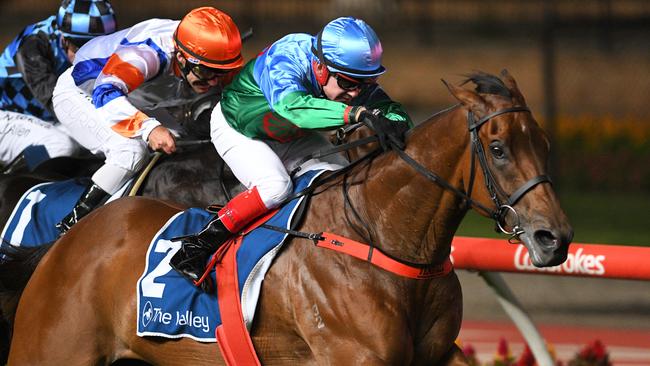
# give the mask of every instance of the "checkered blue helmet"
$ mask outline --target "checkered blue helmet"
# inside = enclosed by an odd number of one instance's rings
[[[109,34],[116,31],[116,18],[113,10],[108,0],[63,0],[57,15],[57,24],[64,37],[79,47],[94,37]]]

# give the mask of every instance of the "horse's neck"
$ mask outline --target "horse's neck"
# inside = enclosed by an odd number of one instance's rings
[[[452,237],[465,213],[459,197],[425,177],[394,153],[381,157],[369,168],[362,184],[357,186],[356,201],[366,215],[365,219],[370,225],[377,246],[392,255],[404,260],[422,263],[441,262],[448,256]],[[465,113],[461,108],[456,109],[432,118],[413,129],[409,138],[406,153],[429,170],[456,187],[462,190],[464,165],[467,157],[468,137]]]

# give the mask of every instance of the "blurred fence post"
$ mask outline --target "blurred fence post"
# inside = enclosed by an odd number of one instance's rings
[[[552,366],[555,364],[544,340],[532,320],[499,273],[495,272],[479,271],[478,273],[484,280],[494,291],[500,304],[516,326],[526,341],[538,365],[543,366]]]

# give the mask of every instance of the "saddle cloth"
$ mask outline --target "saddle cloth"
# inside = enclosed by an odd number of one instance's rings
[[[89,179],[72,179],[63,181],[41,183],[26,191],[17,203],[2,232],[2,245],[10,244],[17,246],[34,247],[50,243],[59,238],[59,232],[55,225],[63,219],[73,208],[90,182]],[[123,196],[131,182],[127,182],[116,194],[107,201],[113,200]]]
[[[151,242],[147,253],[145,269],[137,284],[138,299],[137,332],[138,336],[159,336],[169,338],[187,337],[202,342],[216,342],[214,330],[222,323],[216,294],[206,294],[170,268],[169,259],[180,249],[181,241],[171,241],[172,238],[200,231],[213,215],[204,210],[192,208],[174,216],[160,229]],[[239,287],[244,321],[250,331],[263,279],[273,260],[285,241],[287,234],[274,230],[258,227],[245,236],[237,253]],[[284,205],[266,224],[289,229],[301,202],[306,198],[302,196]],[[294,189],[297,193],[309,186],[325,170],[312,170],[301,175],[294,183]],[[215,272],[213,267],[210,275],[215,281]]]

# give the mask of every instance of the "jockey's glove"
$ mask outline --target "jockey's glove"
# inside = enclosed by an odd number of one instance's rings
[[[359,117],[358,121],[363,123],[373,130],[378,137],[378,141],[383,150],[386,151],[394,147],[403,150],[405,147],[405,134],[409,127],[407,122],[395,121],[389,119],[382,115],[381,111],[376,109],[372,110],[365,109],[359,110]]]

